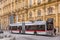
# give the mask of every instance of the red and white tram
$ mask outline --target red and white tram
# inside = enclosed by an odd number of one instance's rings
[[[48,23],[45,21],[37,21],[33,22],[25,22],[25,31],[24,29],[25,33],[30,34],[39,34],[48,35],[52,35],[53,34],[52,30],[53,32],[53,25],[49,23]],[[23,27],[22,26],[22,22],[20,23],[10,24],[12,34],[13,33],[22,33]]]

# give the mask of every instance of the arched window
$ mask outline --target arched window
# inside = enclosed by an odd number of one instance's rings
[[[37,16],[41,16],[41,10],[38,10],[37,12]]]

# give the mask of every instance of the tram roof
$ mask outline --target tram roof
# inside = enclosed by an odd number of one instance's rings
[[[25,25],[45,25],[46,23],[46,21],[36,21],[32,23],[25,23]]]
[[[14,24],[10,24],[10,26],[22,26],[22,23],[12,23]]]
[[[32,22],[28,21],[23,23],[26,23],[24,24],[28,26],[29,25],[45,25],[46,23],[46,21],[38,21]],[[9,25],[11,26],[22,26],[22,22],[18,22],[20,23],[15,23]]]

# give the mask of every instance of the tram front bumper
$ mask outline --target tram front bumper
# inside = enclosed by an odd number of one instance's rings
[[[52,37],[54,33],[52,32],[54,31],[48,31],[47,30],[46,35],[52,35]]]

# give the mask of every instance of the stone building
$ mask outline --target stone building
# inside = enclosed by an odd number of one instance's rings
[[[44,20],[42,21],[46,20],[45,21],[49,18],[53,18],[54,20],[54,27],[59,30],[57,31],[60,32],[60,0],[0,0],[0,25],[2,29],[7,29],[9,26],[9,24],[14,23],[25,21],[37,21],[41,20],[39,21]]]

